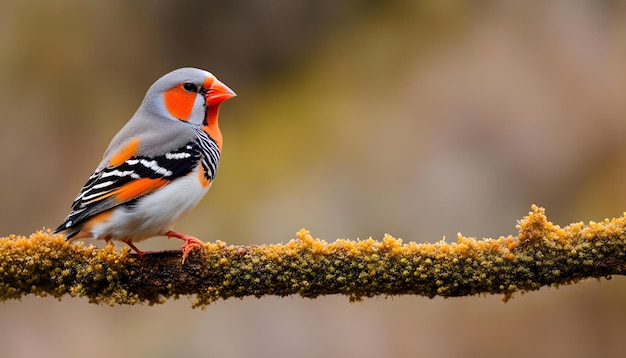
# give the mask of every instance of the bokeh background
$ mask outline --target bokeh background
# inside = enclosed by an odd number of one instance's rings
[[[454,240],[457,232],[482,238],[516,234],[515,225],[534,203],[546,207],[549,219],[559,225],[621,216],[626,207],[626,9],[620,1],[376,1],[336,0],[209,1],[58,1],[8,0],[0,2],[0,169],[0,236],[55,227],[63,220],[75,195],[94,168],[111,138],[133,113],[151,83],[166,72],[185,65],[209,69],[240,95],[222,106],[220,121],[225,143],[218,178],[205,200],[176,227],[206,241],[221,240],[232,244],[285,243],[303,226],[322,239],[381,237],[386,232],[407,241]],[[151,357],[409,357],[623,356],[626,280],[620,277],[520,295],[505,305],[497,296],[448,299],[413,297],[374,298],[351,304],[345,297],[244,299],[218,302],[204,310],[191,310],[187,297],[158,306],[111,307],[91,305],[82,299],[33,298],[0,304],[0,348],[4,357],[140,356]],[[140,243],[142,249],[175,249],[181,244],[161,238]]]

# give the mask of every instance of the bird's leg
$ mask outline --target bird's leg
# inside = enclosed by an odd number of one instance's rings
[[[136,252],[140,259],[143,259],[144,254],[148,253],[147,252],[139,250],[128,238],[125,238],[120,240],[120,241],[126,243],[132,249]]]
[[[172,237],[180,239],[184,241],[184,243],[181,248],[183,254],[182,259],[182,263],[184,263],[187,256],[192,251],[194,247],[203,247],[204,243],[198,239],[194,237],[177,232],[170,230],[164,234],[169,238],[173,238]]]

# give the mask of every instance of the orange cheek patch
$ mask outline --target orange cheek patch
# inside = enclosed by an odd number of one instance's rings
[[[139,138],[134,138],[132,141],[116,153],[113,156],[109,162],[109,166],[118,166],[122,164],[127,160],[131,158],[137,151],[139,143]]]
[[[189,92],[183,89],[182,85],[179,85],[168,90],[164,94],[164,99],[165,107],[172,116],[181,120],[187,120],[191,114],[197,93]]]

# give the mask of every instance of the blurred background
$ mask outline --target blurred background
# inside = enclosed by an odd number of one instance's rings
[[[626,7],[619,1],[358,1],[354,0],[192,1],[108,1],[104,2],[7,0],[0,2],[0,107],[3,113],[0,134],[0,236],[57,227],[69,211],[69,205],[99,161],[111,138],[133,114],[148,87],[161,75],[182,66],[206,68],[239,94],[222,106],[220,121],[225,142],[218,178],[204,201],[175,227],[206,241],[221,240],[235,245],[288,242],[302,226],[327,242],[340,238],[380,238],[387,232],[408,242],[454,241],[457,232],[480,238],[516,234],[515,225],[535,204],[546,207],[548,218],[558,225],[621,216],[626,207],[626,19]],[[623,356],[626,280],[618,277],[520,295],[505,305],[497,296],[447,299],[414,297],[375,298],[352,304],[344,297],[247,299],[220,301],[204,310],[191,310],[187,297],[158,306],[109,307],[90,305],[83,299],[28,298],[0,305],[0,343],[5,357],[137,356],[292,357],[428,357]],[[181,242],[157,238],[138,244],[144,250],[177,249]]]

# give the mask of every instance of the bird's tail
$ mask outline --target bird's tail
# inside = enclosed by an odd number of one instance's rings
[[[72,226],[68,227],[67,223],[69,222],[65,221],[54,230],[53,233],[58,234],[63,234],[65,237],[66,241],[69,241],[81,231],[81,227]]]

